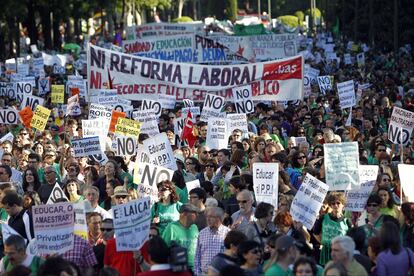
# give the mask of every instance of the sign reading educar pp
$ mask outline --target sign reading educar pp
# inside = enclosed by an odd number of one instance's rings
[[[253,63],[241,65],[218,66],[187,64],[151,59],[121,53],[94,46],[89,44],[88,59],[88,80],[89,90],[92,92],[109,87],[109,81],[116,88],[119,95],[130,100],[138,100],[149,99],[158,100],[158,94],[174,95],[177,100],[190,99],[197,101],[203,101],[205,93],[210,92],[229,98],[232,96],[232,87],[251,85],[253,100],[298,100],[303,98],[303,56],[297,56],[283,60],[260,63]]]

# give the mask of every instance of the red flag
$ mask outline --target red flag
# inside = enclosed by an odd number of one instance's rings
[[[196,142],[198,138],[198,136],[193,134],[195,129],[192,120],[192,115],[190,111],[189,110],[186,118],[184,121],[184,125],[181,136],[181,140],[186,140],[190,148],[194,147],[194,145]]]

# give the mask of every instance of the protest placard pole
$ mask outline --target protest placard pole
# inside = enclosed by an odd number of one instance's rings
[[[400,134],[401,132],[401,137],[400,141],[401,147],[400,161],[403,165],[404,161],[403,156],[403,129],[401,126],[401,130]]]

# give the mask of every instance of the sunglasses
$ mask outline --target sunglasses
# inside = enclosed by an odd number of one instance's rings
[[[209,164],[204,166],[207,168],[207,167],[214,168],[214,165]]]
[[[367,204],[367,207],[378,207],[379,205],[375,203],[371,204]]]
[[[113,231],[113,228],[101,228],[99,229],[103,232],[108,232]]]
[[[236,201],[240,204],[241,203],[245,204],[249,201],[245,200],[238,200]]]
[[[300,156],[296,159],[306,159],[306,156]]]
[[[201,152],[204,154],[208,154],[210,152],[206,151]]]
[[[385,178],[381,180],[384,182],[388,182],[392,181],[388,178]]]
[[[125,199],[128,197],[125,195],[119,195],[114,197],[117,199]]]

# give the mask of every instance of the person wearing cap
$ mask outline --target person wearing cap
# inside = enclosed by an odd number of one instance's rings
[[[272,255],[269,260],[264,267],[265,276],[272,276],[276,275],[280,276],[284,276],[289,274],[289,268],[295,261],[299,253],[297,247],[297,243],[293,237],[287,235],[283,235],[276,240],[275,251]]]
[[[173,222],[169,223],[163,232],[162,237],[169,247],[171,246],[173,241],[179,245],[187,249],[188,263],[188,267],[193,270],[194,266],[194,263],[198,237],[199,233],[197,226],[194,224],[197,216],[198,210],[194,205],[187,203],[181,206],[179,210],[180,216],[178,221]]]

